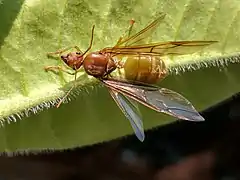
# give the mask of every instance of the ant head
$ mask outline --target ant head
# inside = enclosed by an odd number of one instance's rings
[[[89,46],[84,53],[77,51],[79,52],[71,52],[66,55],[61,55],[61,59],[70,67],[74,70],[76,70],[80,68],[84,60],[84,57],[89,50],[91,49],[93,41],[93,36],[95,25],[93,25],[92,29],[92,33],[90,42]]]
[[[66,55],[61,55],[61,59],[65,62],[65,64],[72,68],[74,70],[76,70],[80,68],[83,62],[83,54],[80,52],[71,52]]]

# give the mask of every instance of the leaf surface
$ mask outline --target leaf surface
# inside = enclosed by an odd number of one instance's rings
[[[88,46],[92,25],[95,24],[94,44],[92,51],[115,45],[119,37],[125,33],[129,25],[129,20],[133,18],[136,22],[134,26],[135,32],[141,29],[151,22],[161,12],[166,13],[166,17],[151,38],[152,42],[179,40],[216,40],[220,42],[206,48],[201,52],[190,55],[166,59],[167,64],[171,69],[172,74],[163,81],[159,85],[173,90],[180,93],[190,100],[198,110],[202,110],[239,91],[240,87],[239,57],[240,47],[240,4],[238,0],[181,0],[175,1],[155,0],[151,1],[139,0],[130,1],[126,0],[103,0],[99,1],[91,0],[22,0],[18,1],[12,0],[1,0],[0,5],[0,79],[0,117],[4,126],[0,130],[0,151],[12,152],[19,151],[53,149],[63,149],[92,144],[133,133],[131,127],[104,87],[98,86],[93,78],[89,77],[82,71],[78,76],[78,89],[75,93],[76,97],[70,103],[62,105],[59,109],[50,108],[57,98],[61,97],[74,79],[72,76],[61,73],[57,75],[50,72],[46,73],[43,68],[50,65],[63,65],[62,61],[46,57],[46,53],[67,47],[77,45],[84,51]],[[146,129],[172,122],[173,118],[150,110],[141,106],[145,130]]]

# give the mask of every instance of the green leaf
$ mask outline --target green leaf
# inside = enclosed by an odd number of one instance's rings
[[[240,23],[240,4],[238,0],[215,1],[211,0],[181,0],[175,1],[155,0],[151,1],[139,0],[103,0],[99,1],[91,0],[27,0],[23,1],[3,0],[0,3],[0,65],[1,69],[0,76],[0,117],[4,126],[0,130],[0,151],[12,152],[24,150],[63,149],[92,144],[133,133],[129,123],[118,108],[104,87],[98,86],[95,79],[87,76],[82,70],[78,75],[78,83],[79,87],[70,103],[63,104],[58,110],[51,105],[58,98],[64,95],[65,90],[72,86],[73,77],[63,73],[59,75],[49,72],[45,72],[43,68],[50,65],[64,65],[61,61],[46,57],[46,53],[67,47],[77,45],[84,51],[88,47],[92,25],[96,24],[92,52],[105,47],[114,45],[119,37],[123,35],[129,25],[129,20],[133,18],[136,22],[134,26],[135,31],[140,30],[152,21],[162,12],[167,15],[152,38],[153,42],[177,40],[216,40],[220,42],[206,48],[201,52],[190,55],[167,59],[166,62],[173,73],[159,84],[182,94],[193,103],[198,110],[202,110],[239,91],[240,85],[239,79]],[[172,122],[174,118],[150,110],[140,105],[145,128],[146,129]]]

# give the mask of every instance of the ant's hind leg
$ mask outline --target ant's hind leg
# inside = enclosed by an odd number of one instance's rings
[[[132,32],[133,26],[135,22],[132,18],[130,21],[130,25],[126,32],[125,31],[125,35],[119,38],[115,46],[113,47],[119,47],[117,46],[121,45],[121,43],[131,36]]]
[[[133,26],[135,22],[132,18],[130,21],[130,25],[128,31],[128,38],[131,36],[132,32]]]
[[[70,75],[75,75],[75,73],[74,72],[70,72],[62,67],[60,66],[48,66],[44,67],[45,71],[56,71],[54,72],[59,71],[57,72],[61,71],[66,73]]]
[[[73,48],[77,50],[75,51],[82,53],[82,52],[78,46],[72,46],[74,47],[70,47],[60,50],[59,50],[55,52],[50,52],[46,54],[49,56],[50,56],[58,54],[60,55],[65,52]]]

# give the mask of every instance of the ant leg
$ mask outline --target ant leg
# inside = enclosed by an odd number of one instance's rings
[[[75,75],[74,84],[73,85],[64,96],[58,103],[56,106],[58,109],[62,103],[67,97],[67,95],[68,97],[70,93],[76,86],[77,72],[76,70],[73,75]]]
[[[124,63],[120,60],[121,61],[113,60],[115,62],[117,69],[118,72],[121,77],[123,75],[121,69],[124,68]]]
[[[83,53],[82,52],[78,46],[72,46],[74,47],[70,47],[60,50],[59,50],[55,52],[50,52],[46,54],[49,56],[51,56],[56,54],[60,54],[60,55],[65,52],[72,48],[74,48],[78,51],[77,52]]]
[[[73,85],[68,91],[65,95],[58,103],[56,106],[58,109],[62,103],[70,93],[76,86],[77,72],[78,72],[76,69],[74,73],[68,71],[64,69],[60,66],[47,66],[44,68],[47,72],[49,70],[53,71],[55,70],[62,71],[68,74],[73,75],[75,76],[74,80],[74,84]]]
[[[123,68],[124,64],[124,63],[120,61],[122,60],[113,59],[115,58],[110,58],[110,60],[117,66],[115,67],[119,69]]]
[[[128,30],[128,38],[129,38],[132,32],[133,26],[135,22],[132,18],[130,21],[130,26]]]
[[[116,68],[120,76],[122,76],[122,73],[120,69],[124,68],[123,67],[123,63],[120,62],[122,61],[119,61],[113,58],[109,59],[116,65]],[[112,77],[111,73],[109,73],[109,76]],[[115,69],[114,68],[114,70],[115,70]],[[108,70],[107,69],[107,71],[108,71]]]
[[[120,67],[118,67],[117,70],[120,76],[122,76],[123,75]]]
[[[70,72],[64,69],[62,68],[64,67],[58,66],[47,66],[43,68],[46,70],[44,71],[50,71],[48,70],[52,71],[56,71],[55,70],[64,72],[71,75],[75,75],[75,73]]]
[[[128,38],[129,38],[132,32],[133,26],[135,22],[132,18],[130,21],[130,25],[128,29],[128,30],[124,33],[128,35],[124,35],[124,36],[119,38],[115,46],[113,47],[117,47],[118,46],[124,41]]]

